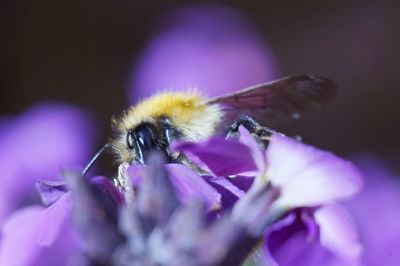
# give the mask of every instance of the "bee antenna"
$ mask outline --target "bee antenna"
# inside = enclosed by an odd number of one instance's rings
[[[111,145],[107,143],[97,152],[86,166],[82,172],[82,176],[85,176],[90,169],[99,157],[103,154],[105,150],[109,148]]]

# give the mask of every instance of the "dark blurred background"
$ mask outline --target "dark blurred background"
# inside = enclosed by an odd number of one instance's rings
[[[329,77],[338,84],[339,91],[335,100],[324,109],[308,113],[299,121],[283,123],[282,129],[300,134],[306,142],[330,150],[343,156],[363,152],[373,153],[390,158],[397,158],[400,141],[400,103],[400,83],[399,79],[400,45],[400,1],[328,1],[310,1],[299,3],[284,1],[245,1],[234,3],[230,1],[218,1],[226,6],[235,9],[249,19],[278,61],[278,76],[307,73]],[[162,28],[163,18],[173,10],[199,3],[195,1],[106,1],[102,0],[94,1],[19,1],[3,0],[0,9],[1,40],[0,44],[1,76],[0,114],[5,115],[16,115],[35,103],[51,100],[75,105],[85,109],[95,118],[99,126],[96,142],[98,147],[105,142],[110,131],[109,124],[110,117],[128,106],[129,101],[127,93],[134,67],[144,48]]]

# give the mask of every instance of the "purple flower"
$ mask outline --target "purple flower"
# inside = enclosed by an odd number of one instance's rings
[[[92,239],[98,241],[89,241],[91,250],[100,250],[104,252],[85,252],[86,259],[91,263],[101,263],[105,265],[172,265],[176,266],[185,265],[240,265],[263,235],[264,230],[272,221],[268,215],[262,215],[276,198],[276,192],[265,185],[251,200],[242,203],[244,209],[225,213],[218,219],[211,220],[207,224],[207,215],[205,203],[196,197],[189,202],[180,205],[169,175],[173,175],[166,169],[160,157],[154,155],[150,160],[150,164],[145,170],[145,176],[138,186],[134,195],[136,199],[122,207],[118,229],[112,220],[108,219],[93,220],[89,210],[101,210],[106,215],[113,211],[104,204],[104,199],[91,190],[89,184],[83,179],[78,176],[74,176],[75,184],[81,183],[80,187],[72,185],[71,189],[75,193],[76,201],[75,208],[80,209],[91,206],[86,212],[77,213],[76,218],[80,220],[80,226],[92,228],[84,231],[94,232],[84,240]],[[247,212],[253,214],[247,219],[241,219]],[[255,220],[251,219],[252,215],[261,218]]]
[[[187,203],[193,200],[193,198],[197,198],[205,201],[205,202],[209,210],[215,209],[219,209],[221,206],[221,195],[201,177],[196,173],[192,170],[183,165],[179,164],[167,164],[166,167],[170,181],[176,189],[177,196],[182,203]],[[146,175],[148,166],[142,165],[135,165],[128,168],[127,176],[131,181],[134,186],[138,186],[142,181]]]
[[[355,228],[349,216],[336,202],[354,195],[360,188],[362,183],[359,173],[352,164],[331,154],[279,135],[273,135],[265,152],[247,130],[240,126],[240,141],[215,138],[199,143],[176,143],[172,148],[181,151],[209,171],[209,175],[201,176],[183,165],[171,164],[163,165],[159,157],[154,157],[149,166],[120,166],[119,183],[123,185],[124,197],[110,182],[103,178],[94,178],[89,182],[78,174],[68,173],[70,193],[63,184],[40,183],[39,187],[46,202],[53,203],[46,209],[38,209],[32,215],[25,209],[6,221],[1,230],[0,261],[8,262],[14,260],[11,246],[25,245],[27,252],[24,261],[26,265],[42,258],[45,243],[51,247],[65,237],[60,232],[63,225],[70,226],[67,220],[72,206],[75,233],[78,237],[81,257],[77,257],[76,262],[87,265],[155,265],[239,265],[246,259],[274,265],[329,265],[357,265],[361,252],[361,248]],[[14,232],[22,219],[29,219],[30,214],[37,219],[22,236]],[[38,232],[47,236],[45,242],[36,240]],[[265,241],[253,255],[248,256],[261,240]]]
[[[245,149],[240,153],[232,153],[226,152],[227,145],[240,145],[232,140],[206,141],[198,145],[186,143],[176,144],[174,148],[185,153],[194,158],[203,162],[213,174],[229,176],[236,174],[243,179],[242,175],[254,178],[254,183],[261,185],[269,183],[279,191],[280,195],[272,205],[270,210],[278,215],[283,215],[288,212],[287,218],[277,224],[277,228],[271,227],[266,238],[273,237],[273,232],[278,232],[279,237],[288,233],[284,232],[289,230],[289,236],[295,235],[291,228],[295,222],[302,224],[304,230],[302,241],[306,242],[309,233],[314,232],[318,249],[330,254],[334,254],[343,263],[356,263],[361,254],[361,249],[355,229],[348,215],[339,207],[331,204],[354,195],[359,191],[362,185],[362,181],[359,171],[349,162],[341,159],[328,152],[322,151],[287,137],[276,134],[272,136],[268,147],[265,152],[260,148],[256,141],[245,128],[240,127],[241,141],[249,149]],[[280,248],[285,245],[286,241],[276,241],[274,246],[267,245],[266,253],[270,264],[278,263],[273,252],[277,249],[277,242]],[[245,161],[250,152],[254,161],[245,163],[246,173],[239,172],[234,173],[223,169],[235,169],[242,155]],[[242,198],[242,202],[258,191],[258,185],[253,185]],[[304,213],[308,213],[308,221],[312,221],[311,225],[304,218]],[[292,209],[296,210],[297,215],[289,213]],[[221,163],[207,164],[208,161]],[[279,265],[291,265],[291,264],[280,263]],[[234,207],[239,209],[240,204]],[[308,265],[314,265],[310,261]]]
[[[255,29],[242,14],[235,10],[222,5],[201,4],[177,10],[171,13],[165,20],[159,23],[164,26],[141,54],[132,76],[129,93],[129,97],[132,102],[144,97],[152,95],[155,91],[164,90],[178,90],[190,88],[200,88],[209,96],[216,96],[275,78],[277,73],[276,59],[273,54],[258,35]]]
[[[65,265],[74,258],[81,249],[82,244],[75,230],[70,222],[71,214],[71,193],[68,191],[66,182],[46,182],[40,181],[38,187],[45,204],[49,204],[47,208],[40,206],[30,206],[17,211],[5,219],[0,228],[0,265]],[[107,199],[116,204],[121,204],[122,200],[121,195],[117,192],[112,183],[103,177],[96,177],[91,179],[91,183],[101,191],[107,194]],[[16,255],[15,250],[24,250]]]
[[[70,199],[69,194],[64,194],[51,207],[33,206],[27,207],[12,214],[2,223],[1,228],[0,255],[0,265],[64,265],[68,258],[77,251],[78,245],[75,238],[75,234],[69,223],[70,209]]]
[[[0,180],[0,221],[15,209],[30,203],[38,202],[34,187],[35,179],[58,179],[62,168],[81,166],[85,164],[89,155],[93,141],[93,134],[91,122],[88,117],[76,108],[64,105],[47,103],[32,107],[19,117],[2,118],[0,125],[3,129],[0,133],[0,167],[2,171],[2,176]]]

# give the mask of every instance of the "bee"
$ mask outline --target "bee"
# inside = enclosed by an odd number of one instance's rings
[[[240,125],[245,127],[262,142],[267,142],[273,130],[259,125],[253,117],[261,117],[265,118],[282,115],[295,116],[307,109],[320,106],[331,99],[336,89],[336,85],[327,78],[307,75],[298,75],[283,78],[270,82],[251,87],[218,97],[210,99],[205,98],[195,91],[171,92],[159,93],[138,103],[124,111],[122,116],[112,118],[112,126],[116,132],[116,136],[97,153],[85,169],[83,175],[87,172],[96,159],[105,150],[111,148],[119,163],[140,164],[146,164],[149,154],[153,151],[157,151],[163,154],[171,162],[184,163],[193,168],[193,166],[184,155],[169,150],[169,145],[173,142],[179,140],[197,142],[206,139],[215,134],[226,116],[232,116],[240,117],[230,127],[227,137],[231,137],[236,134]]]

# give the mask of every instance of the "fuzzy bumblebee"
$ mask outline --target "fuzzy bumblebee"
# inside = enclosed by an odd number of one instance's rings
[[[230,135],[241,125],[245,126],[248,130],[258,137],[263,138],[272,131],[257,124],[250,116],[263,117],[269,117],[283,114],[290,115],[297,114],[309,108],[318,107],[331,98],[335,91],[336,87],[334,83],[328,79],[315,76],[301,75],[292,76],[247,88],[236,92],[212,99],[206,99],[195,91],[179,92],[166,92],[157,94],[140,102],[136,105],[129,108],[120,116],[112,119],[112,126],[116,132],[115,137],[100,151],[96,155],[84,170],[84,175],[105,148],[111,147],[119,163],[140,164],[146,163],[149,153],[153,151],[158,151],[164,154],[170,161],[184,163],[184,156],[169,151],[168,147],[173,141],[183,140],[196,142],[208,138],[214,134],[226,115],[236,115],[245,114],[249,115],[236,121],[231,128]]]

